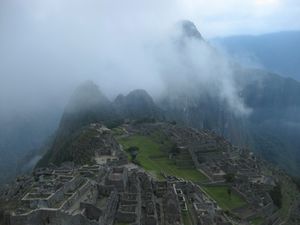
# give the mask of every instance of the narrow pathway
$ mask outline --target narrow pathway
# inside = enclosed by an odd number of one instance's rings
[[[288,213],[288,215],[286,219],[277,225],[285,225],[288,221],[290,217],[292,209],[293,209],[294,204],[293,202],[292,206],[290,206]]]

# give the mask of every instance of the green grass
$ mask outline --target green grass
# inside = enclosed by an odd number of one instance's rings
[[[227,210],[231,210],[247,205],[247,203],[242,197],[232,191],[231,196],[229,196],[228,191],[228,187],[226,186],[207,186],[202,188],[215,200],[222,209]]]
[[[177,167],[174,160],[168,158],[168,151],[172,145],[168,141],[164,139],[157,133],[150,136],[146,136],[134,135],[129,137],[118,139],[119,143],[123,145],[124,149],[126,149],[132,146],[136,146],[139,148],[139,152],[137,158],[138,161],[144,169],[156,175],[157,178],[163,178],[159,173],[163,172],[168,175],[172,175],[178,177],[197,182],[202,181],[207,179],[202,173],[198,171],[194,168],[181,168]]]
[[[262,217],[258,217],[253,219],[250,221],[250,224],[255,225],[259,225],[263,224],[264,220]]]
[[[282,195],[282,206],[280,210],[280,215],[282,219],[286,219],[289,217],[290,213],[290,209],[295,199],[296,199],[299,197],[299,193],[297,188],[295,184],[293,183],[288,179],[284,176],[280,176],[281,191]]]
[[[192,223],[189,215],[188,212],[182,212],[182,220],[184,221],[182,221],[184,225],[192,225]]]

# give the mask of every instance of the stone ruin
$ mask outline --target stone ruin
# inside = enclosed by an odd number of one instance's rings
[[[17,206],[12,212],[0,212],[3,221],[8,225],[114,225],[122,224],[135,225],[183,225],[186,216],[191,215],[193,224],[202,225],[229,225],[231,220],[218,205],[215,201],[211,199],[199,185],[173,176],[166,176],[164,181],[158,180],[140,168],[128,164],[127,156],[113,140],[103,143],[103,149],[99,149],[96,154],[96,165],[84,165],[80,167],[70,164],[59,167],[52,166],[34,171],[33,176],[19,178],[15,189],[10,190],[2,194],[2,198],[13,199]],[[269,221],[278,221],[278,215],[273,211],[277,211],[268,193],[276,182],[272,177],[263,176],[261,170],[262,165],[249,151],[232,146],[223,139],[203,131],[175,127],[170,125],[149,125],[150,127],[139,125],[140,127],[129,128],[134,132],[138,132],[142,134],[149,134],[159,126],[166,135],[179,146],[183,158],[196,169],[201,171],[208,176],[208,183],[218,184],[224,184],[225,180],[224,175],[234,173],[235,178],[231,185],[232,190],[244,198],[249,206],[236,209],[233,213],[240,215],[240,221],[245,221],[258,216],[264,217]],[[110,131],[95,125],[101,134],[109,136],[104,140],[110,140]],[[186,162],[178,161],[174,161],[184,167]],[[107,150],[111,148],[120,150]]]
[[[43,224],[56,225],[62,224],[67,225],[112,225],[116,224],[147,225],[176,224],[183,225],[182,213],[188,210],[187,201],[195,190],[199,190],[191,183],[185,182],[178,182],[174,183],[166,181],[157,181],[147,173],[139,169],[129,169],[125,166],[111,167],[100,165],[93,165],[70,169],[62,168],[58,168],[51,170],[47,169],[36,171],[34,180],[29,191],[18,201],[18,207],[6,217],[5,225],[39,225]]]

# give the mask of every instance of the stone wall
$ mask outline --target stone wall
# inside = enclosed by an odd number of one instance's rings
[[[99,222],[102,225],[113,225],[115,218],[116,211],[118,206],[119,197],[117,192],[116,191],[112,191],[107,200],[105,209],[103,211],[103,216],[100,217]]]
[[[96,197],[98,194],[97,186],[96,185],[92,185],[90,181],[88,181],[74,193],[73,194],[73,195],[66,200],[61,207],[61,209],[65,210],[69,208],[70,207],[86,193],[87,193],[89,190],[91,195],[90,198],[92,199],[96,199]]]
[[[106,178],[106,184],[109,185],[114,185],[117,190],[121,192],[122,192],[126,189],[128,178],[128,172],[127,168],[123,167],[114,167],[109,173],[107,177]]]
[[[80,209],[84,209],[84,214],[88,219],[98,221],[101,215],[103,214],[102,210],[91,204],[87,203],[80,203]]]
[[[136,211],[131,212],[119,211],[118,212],[116,216],[116,219],[121,222],[124,223],[132,223],[136,222],[137,218],[137,214]]]
[[[26,215],[12,216],[11,215],[9,223],[5,225],[63,225],[99,225],[99,223],[95,221],[88,220],[86,217],[81,214],[71,215],[66,213],[62,211],[57,210],[41,209],[37,209]]]

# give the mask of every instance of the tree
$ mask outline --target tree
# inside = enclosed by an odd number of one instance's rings
[[[230,199],[231,199],[231,196],[232,192],[231,188],[228,187],[227,192]]]
[[[281,208],[282,204],[282,199],[281,186],[280,184],[276,184],[276,186],[270,191],[269,192],[270,196],[272,199],[275,205],[279,208]]]
[[[132,146],[128,148],[128,151],[131,157],[131,161],[134,162],[135,161],[138,154],[139,148],[135,146]]]
[[[178,123],[174,120],[169,123],[172,125],[176,125]]]
[[[232,183],[233,182],[235,178],[235,174],[231,173],[228,173],[224,175],[224,179],[225,179],[227,183]]]
[[[180,149],[176,143],[172,145],[170,152],[172,156],[175,156],[180,153]]]

